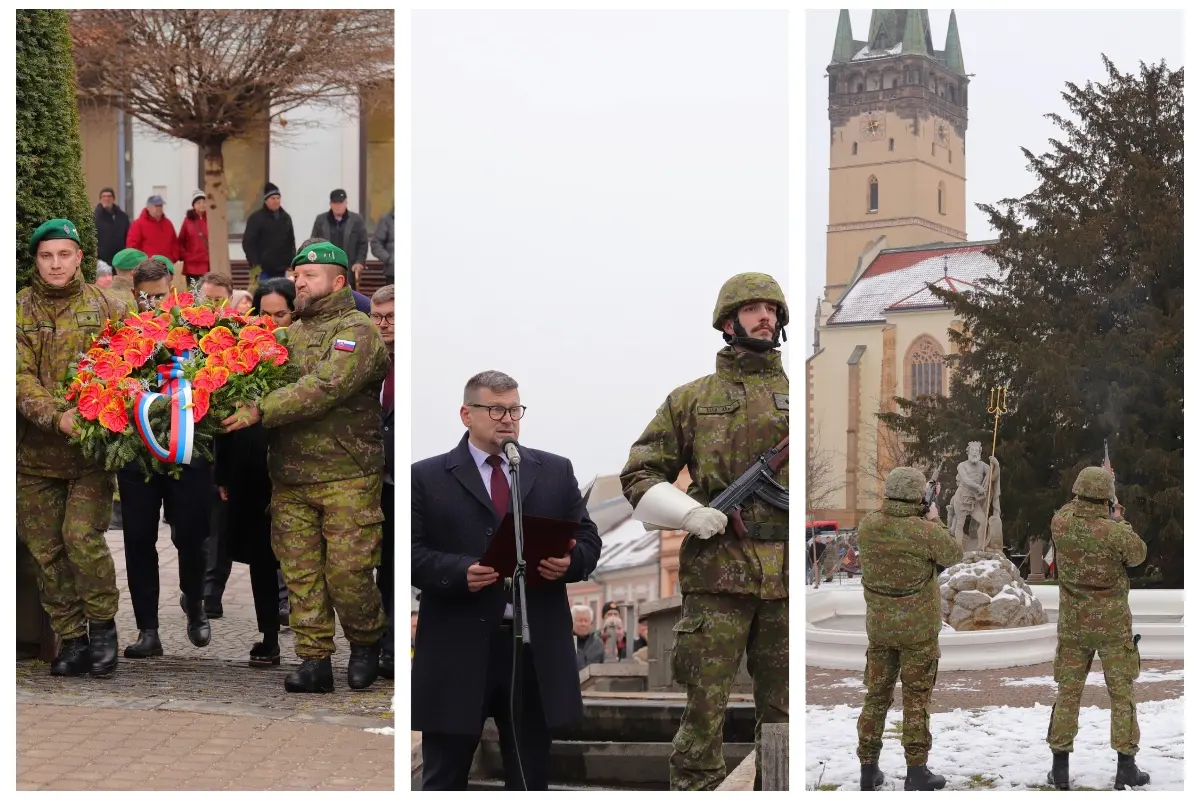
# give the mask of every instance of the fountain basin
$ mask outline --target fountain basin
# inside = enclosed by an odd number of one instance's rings
[[[964,671],[1026,666],[1053,661],[1057,642],[1058,586],[1036,585],[1030,587],[1052,620],[1049,624],[1008,629],[954,632],[945,632],[938,638],[942,655],[938,671]],[[805,593],[806,635],[806,666],[860,671],[866,667],[865,601],[861,585],[829,587]],[[1131,590],[1129,599],[1134,633],[1142,635],[1139,648],[1143,660],[1183,659],[1183,590]]]

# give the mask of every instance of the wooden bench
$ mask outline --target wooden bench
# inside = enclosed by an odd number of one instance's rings
[[[374,292],[384,285],[383,263],[376,260],[370,259],[364,264],[361,283],[356,290],[370,298]],[[240,289],[250,290],[250,263],[244,259],[231,261],[231,268],[232,278],[235,288]]]

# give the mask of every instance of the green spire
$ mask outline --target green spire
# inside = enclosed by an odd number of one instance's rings
[[[921,24],[922,17],[919,11],[915,10],[905,11],[905,24],[903,38],[902,52],[906,54],[931,55],[926,48],[925,33]]]
[[[960,75],[966,75],[963,59],[959,34],[954,10],[952,10],[950,17],[944,57],[946,65],[950,70]]]
[[[841,9],[839,16],[832,59],[832,63],[845,63],[850,62],[854,54],[851,24],[848,9]]]

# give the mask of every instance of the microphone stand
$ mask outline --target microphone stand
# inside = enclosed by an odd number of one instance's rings
[[[526,563],[524,559],[524,541],[519,470],[519,464],[509,461],[510,509],[513,516],[516,553],[516,567],[513,577],[513,605],[514,639],[512,678],[510,686],[510,719],[512,727],[513,745],[522,790],[528,790],[519,749],[520,727],[518,713],[522,709],[523,665],[524,646],[530,642],[530,632],[526,609]]]

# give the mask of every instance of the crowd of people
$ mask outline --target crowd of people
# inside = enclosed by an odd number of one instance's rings
[[[41,601],[62,644],[50,668],[53,676],[110,675],[118,666],[116,573],[104,536],[112,516],[114,480],[119,495],[128,585],[139,636],[122,651],[126,659],[150,659],[165,654],[159,632],[160,571],[157,546],[161,518],[168,524],[178,556],[178,581],[188,640],[197,648],[207,647],[213,635],[210,619],[223,616],[222,595],[233,561],[248,565],[261,640],[247,654],[252,667],[280,664],[279,626],[290,625],[301,664],[284,682],[288,692],[326,692],[334,690],[331,662],[336,611],[351,648],[347,679],[351,689],[366,689],[380,676],[393,677],[393,448],[395,284],[378,289],[362,313],[349,285],[356,265],[341,247],[320,236],[303,242],[277,277],[261,277],[253,291],[239,294],[226,274],[210,271],[206,260],[193,286],[198,304],[232,306],[270,317],[288,333],[289,360],[299,367],[299,379],[224,419],[225,435],[216,437],[212,464],[196,454],[176,478],[127,466],[114,475],[85,460],[72,441],[79,412],[56,396],[77,361],[108,322],[157,308],[172,290],[172,257],[182,253],[185,275],[200,268],[188,260],[192,212],[177,239],[158,235],[171,225],[161,214],[161,198],[153,197],[122,243],[111,237],[101,247],[128,282],[85,283],[79,232],[70,220],[49,220],[34,233],[28,247],[36,265],[29,286],[18,293],[18,534],[38,563]],[[104,190],[96,213],[112,215],[112,190]],[[192,211],[203,222],[204,196],[197,192]],[[117,243],[167,251],[147,253]]]

